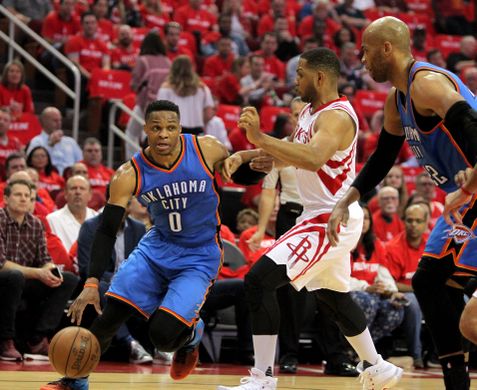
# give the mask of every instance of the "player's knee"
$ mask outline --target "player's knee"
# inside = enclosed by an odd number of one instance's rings
[[[170,314],[162,310],[158,310],[154,315],[149,322],[149,336],[151,341],[155,347],[164,352],[173,352],[180,348],[187,340],[191,333],[191,328]]]
[[[261,278],[254,272],[250,272],[245,276],[244,280],[245,296],[251,311],[256,311],[260,307],[263,298],[264,290],[263,286],[261,282]]]

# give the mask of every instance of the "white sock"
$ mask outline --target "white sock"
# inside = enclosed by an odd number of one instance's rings
[[[376,363],[378,359],[378,354],[368,328],[366,328],[362,333],[352,337],[346,337],[346,338],[358,355],[361,361],[365,360],[372,364]]]
[[[276,350],[277,335],[253,335],[254,354],[255,364],[255,368],[257,368],[265,373],[266,373],[269,368],[271,369],[271,375],[273,376],[274,363]]]

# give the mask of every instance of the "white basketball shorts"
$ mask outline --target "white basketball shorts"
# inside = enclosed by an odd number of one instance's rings
[[[309,218],[305,216],[273,245],[265,255],[271,259],[277,264],[287,266],[287,274],[293,286],[299,291],[305,286],[309,291],[324,288],[347,293],[350,289],[350,252],[357,246],[363,225],[363,211],[356,201],[349,208],[349,219],[346,227],[339,225],[339,243],[336,247],[332,247],[326,235],[327,225],[330,213],[319,214]]]

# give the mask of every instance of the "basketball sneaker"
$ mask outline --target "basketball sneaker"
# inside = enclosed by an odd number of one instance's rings
[[[277,390],[277,385],[278,379],[270,376],[266,376],[264,372],[256,368],[252,368],[249,372],[251,376],[242,378],[239,386],[230,387],[224,386],[218,386],[216,390]]]
[[[32,360],[47,361],[49,360],[48,355],[49,343],[47,338],[43,337],[38,343],[33,345],[27,342],[28,351],[24,355],[25,360]]]
[[[6,339],[8,340],[4,340],[0,341],[0,360],[11,361],[22,361],[23,359],[22,355],[20,353],[16,348],[13,339]]]
[[[402,376],[403,370],[400,368],[382,359],[381,355],[379,355],[378,361],[373,365],[366,361],[360,362],[357,367],[358,372],[360,372],[359,379],[363,386],[362,390],[382,390],[391,388],[397,384]]]
[[[89,382],[88,378],[80,378],[76,379],[64,377],[56,381],[50,382],[46,385],[43,385],[39,390],[89,390]]]
[[[172,362],[173,357],[173,353],[160,351],[156,348],[154,351],[153,363],[156,364],[162,365],[166,365],[170,366]]]
[[[197,365],[199,354],[199,347],[204,331],[204,323],[202,319],[199,319],[196,325],[193,338],[174,353],[170,370],[170,375],[173,379],[178,380],[183,379],[188,376]]]
[[[130,347],[129,362],[133,364],[145,364],[150,363],[153,361],[153,357],[149,354],[139,342],[135,340],[134,340],[130,342]]]

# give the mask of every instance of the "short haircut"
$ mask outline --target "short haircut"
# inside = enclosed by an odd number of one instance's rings
[[[5,161],[5,170],[9,170],[9,166],[12,160],[19,159],[24,159],[26,165],[26,159],[25,155],[19,152],[16,152],[9,154]]]
[[[166,100],[156,100],[149,104],[146,109],[145,116],[145,121],[147,122],[151,113],[153,112],[162,111],[171,111],[176,113],[179,119],[180,117],[179,107],[174,103],[170,101]]]
[[[98,19],[95,13],[91,11],[87,11],[82,14],[80,20],[81,18],[81,23],[83,23],[85,18],[89,16],[93,16],[97,21]]]
[[[8,197],[11,195],[13,186],[18,184],[27,186],[28,188],[30,193],[31,193],[32,187],[32,183],[26,180],[22,179],[18,179],[8,182],[4,189],[4,196]]]
[[[86,145],[90,145],[90,144],[102,146],[100,141],[97,138],[93,137],[89,137],[87,138],[86,138],[83,144],[83,149]]]
[[[340,76],[340,63],[339,59],[335,53],[331,50],[327,48],[321,47],[307,51],[301,55],[301,58],[307,61],[307,66],[313,68],[319,69],[324,71],[333,75],[337,78]]]

